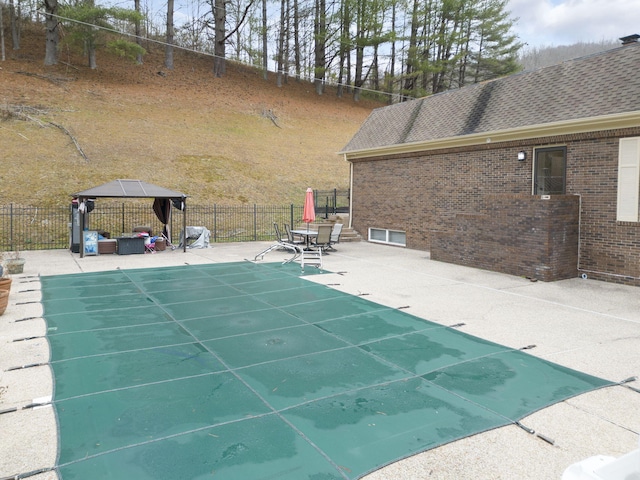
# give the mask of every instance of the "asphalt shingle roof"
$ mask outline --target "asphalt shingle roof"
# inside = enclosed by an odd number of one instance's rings
[[[445,92],[420,99],[377,109],[372,112],[355,135],[343,149],[343,153],[413,142],[420,142],[550,123],[636,111],[640,111],[640,42],[551,66]]]

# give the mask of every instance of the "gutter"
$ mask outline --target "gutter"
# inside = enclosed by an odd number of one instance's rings
[[[433,150],[472,146],[493,143],[515,141],[544,137],[575,134],[629,128],[640,126],[640,110],[609,115],[568,120],[558,122],[539,124],[472,134],[390,145],[339,152],[348,161],[401,154],[408,154]]]

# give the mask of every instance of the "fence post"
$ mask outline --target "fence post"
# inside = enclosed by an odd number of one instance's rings
[[[294,224],[294,206],[292,203],[290,206],[290,228],[294,229],[296,228]]]
[[[254,202],[254,241],[257,241],[257,206]]]
[[[214,237],[214,243],[217,242],[217,204],[214,204],[214,217],[213,221]]]
[[[10,206],[10,233],[9,238],[10,250],[14,250],[13,243],[13,203],[11,203]]]

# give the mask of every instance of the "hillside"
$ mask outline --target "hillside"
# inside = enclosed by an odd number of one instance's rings
[[[175,50],[173,71],[164,69],[164,48],[150,44],[142,66],[98,51],[97,70],[88,69],[85,57],[64,50],[58,66],[44,67],[44,33],[38,26],[26,26],[22,33],[21,49],[16,51],[7,44],[6,61],[0,63],[0,204],[44,205],[67,204],[72,193],[120,178],[138,179],[187,193],[192,203],[259,204],[301,203],[304,190],[309,186],[315,189],[348,188],[349,165],[336,153],[346,144],[372,109],[381,105],[366,101],[354,102],[349,94],[340,100],[330,88],[323,96],[317,96],[311,84],[291,80],[281,88],[276,87],[273,73],[265,82],[262,72],[228,62],[226,77],[214,78],[212,57]],[[83,158],[72,142],[72,136],[87,156]]]

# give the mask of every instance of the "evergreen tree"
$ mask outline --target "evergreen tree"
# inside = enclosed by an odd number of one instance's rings
[[[67,34],[64,40],[68,44],[82,48],[88,57],[88,66],[93,69],[97,68],[96,55],[97,49],[104,46],[113,53],[134,60],[140,54],[144,53],[144,49],[138,44],[121,39],[110,39],[109,31],[115,31],[114,22],[121,21],[134,23],[141,20],[141,15],[134,10],[112,7],[108,8],[95,5],[92,1],[71,5],[66,5],[60,8],[60,14],[65,20]]]

